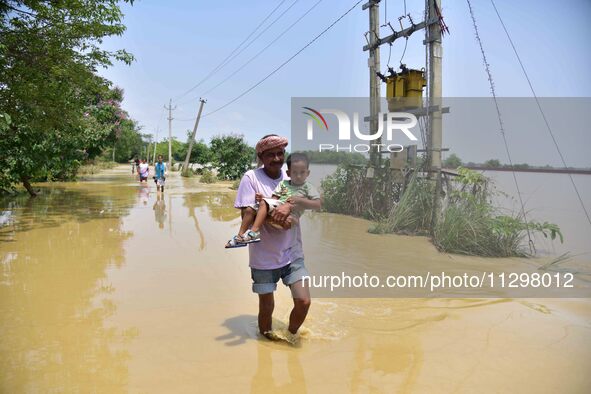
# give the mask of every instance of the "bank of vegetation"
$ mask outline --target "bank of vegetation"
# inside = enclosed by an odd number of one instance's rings
[[[304,153],[308,156],[310,163],[318,164],[353,165],[366,165],[368,160],[367,157],[360,153],[354,152],[345,152],[325,151],[321,152],[315,151],[309,150],[311,151],[297,151]]]
[[[57,180],[72,179],[84,161],[99,158],[109,147],[115,160],[125,155],[125,150],[141,139],[138,126],[121,107],[124,92],[96,73],[98,68],[110,66],[115,60],[130,64],[134,57],[124,50],[108,51],[101,48],[100,44],[105,37],[123,34],[125,27],[122,23],[123,14],[116,2],[105,0],[89,0],[81,2],[8,0],[0,3],[0,190],[9,190],[21,182],[30,194],[35,194],[30,182],[41,180]]]
[[[123,50],[107,51],[100,46],[106,37],[122,35],[125,30],[120,3],[109,0],[87,0],[80,2],[34,0],[30,1],[8,0],[0,3],[0,193],[10,192],[21,183],[32,196],[36,194],[31,182],[72,180],[79,174],[91,174],[119,163],[126,163],[135,158],[154,159],[154,152],[168,158],[168,140],[154,144],[150,134],[142,134],[140,125],[122,107],[125,92],[97,73],[98,69],[110,66],[115,62],[132,63],[133,55]],[[191,162],[215,165],[219,179],[236,179],[250,166],[254,157],[254,149],[246,144],[241,136],[229,135],[213,137],[208,146],[204,141],[195,142],[191,152]],[[183,162],[188,148],[187,143],[171,139],[173,160]]]
[[[496,192],[489,179],[476,172],[462,167],[458,168],[459,175],[444,182],[444,193],[437,198],[438,210],[433,214],[435,182],[414,173],[403,189],[388,194],[383,183],[365,179],[362,173],[357,174],[355,169],[340,167],[336,173],[323,181],[324,207],[327,211],[365,217],[375,222],[368,231],[375,233],[394,233],[430,236],[433,243],[440,251],[452,253],[495,257],[526,256],[531,254],[526,241],[528,234],[540,233],[553,240],[557,238],[562,242],[562,235],[557,225],[546,222],[542,223],[527,221],[519,214],[506,214],[492,204],[492,198]],[[388,206],[387,210],[377,208],[376,202],[381,203],[380,207]]]
[[[498,159],[489,159],[482,163],[469,162],[465,163],[455,154],[451,153],[443,162],[443,168],[454,169],[462,167],[479,170],[498,170],[513,171],[548,172],[580,173],[587,173],[591,172],[591,167],[586,168],[566,167],[555,167],[548,165],[541,166],[537,165],[533,165],[526,163],[513,163],[513,165],[501,163]]]

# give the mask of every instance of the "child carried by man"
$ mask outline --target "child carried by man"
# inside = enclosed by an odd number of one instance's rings
[[[227,242],[225,248],[243,247],[250,243],[261,241],[260,232],[261,226],[266,222],[277,228],[286,229],[291,225],[283,226],[272,221],[270,217],[276,207],[286,203],[294,203],[299,199],[304,199],[313,200],[320,199],[320,195],[317,190],[307,179],[310,173],[309,168],[309,159],[304,153],[293,153],[288,157],[286,161],[288,169],[287,174],[291,180],[282,180],[278,185],[270,198],[259,195],[255,195],[256,203],[245,210],[240,228],[239,233]],[[290,214],[292,220],[287,222],[297,223],[303,212],[296,210]]]

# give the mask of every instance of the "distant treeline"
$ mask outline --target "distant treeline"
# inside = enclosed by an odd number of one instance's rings
[[[357,164],[362,165],[366,164],[368,159],[361,153],[351,152],[342,152],[326,151],[322,152],[312,151],[301,151],[306,154],[310,160],[310,163],[319,164]]]
[[[443,166],[446,168],[456,168],[462,166],[467,168],[488,169],[500,169],[531,170],[557,170],[566,171],[570,170],[574,171],[581,170],[591,170],[591,168],[583,168],[567,167],[566,169],[563,167],[554,167],[549,165],[541,166],[536,166],[525,163],[514,163],[513,165],[501,163],[498,159],[492,159],[488,160],[483,163],[479,163],[469,162],[465,163],[455,154],[451,154],[448,158],[443,161]]]

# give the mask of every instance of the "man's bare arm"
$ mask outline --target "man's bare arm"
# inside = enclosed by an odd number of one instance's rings
[[[288,202],[293,205],[296,209],[303,210],[309,209],[312,210],[320,210],[322,205],[322,199],[310,199],[303,197],[298,197],[294,196],[287,199]]]
[[[290,214],[293,208],[292,204],[288,202],[285,203],[280,205],[274,209],[272,213],[272,217],[276,222],[280,223],[284,223],[287,218]]]

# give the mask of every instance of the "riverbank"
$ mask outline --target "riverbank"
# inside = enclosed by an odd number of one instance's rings
[[[591,169],[564,168],[516,168],[512,169],[507,167],[498,167],[472,166],[463,166],[466,168],[474,170],[487,171],[519,172],[545,173],[566,174],[570,174],[591,175]]]
[[[361,392],[584,392],[591,382],[587,372],[591,366],[591,301],[587,299],[449,298],[314,298],[300,348],[260,339],[256,333],[257,297],[251,293],[246,249],[225,250],[222,245],[239,228],[239,212],[232,207],[235,194],[226,184],[200,184],[197,178],[183,178],[171,172],[163,198],[156,195],[153,181],[141,187],[127,168],[118,167],[80,182],[39,185],[44,191],[38,198],[2,206],[6,221],[0,232],[0,316],[0,392],[55,391],[142,392],[246,391],[265,392],[281,390],[303,392],[346,391]],[[308,269],[316,274],[334,266],[352,273],[380,269],[395,274],[400,266],[436,266],[452,260],[459,271],[504,265],[524,266],[520,259],[487,259],[439,254],[426,238],[367,234],[367,221],[340,215],[319,213],[303,216],[302,227]],[[291,305],[290,293],[280,283],[276,299],[276,328],[286,324]]]

